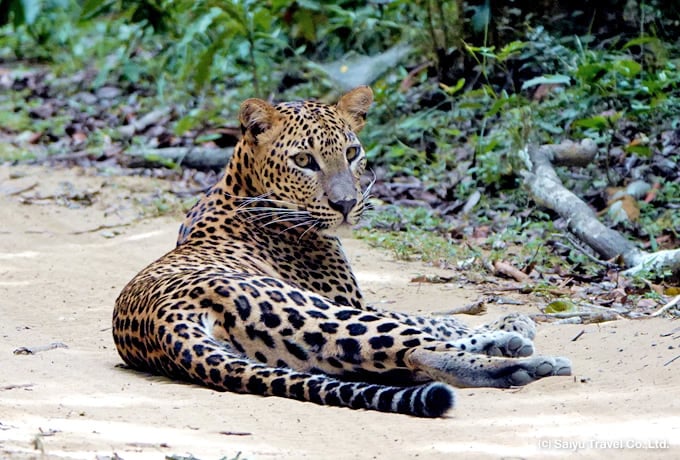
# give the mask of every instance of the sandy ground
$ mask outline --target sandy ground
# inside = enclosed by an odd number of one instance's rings
[[[668,363],[680,354],[680,323],[667,319],[610,322],[598,325],[541,325],[536,342],[539,353],[568,356],[573,362],[575,376],[546,379],[518,390],[459,389],[458,406],[444,418],[432,420],[389,414],[325,407],[283,399],[220,393],[122,369],[111,338],[110,320],[114,300],[125,283],[146,264],[172,247],[179,220],[167,217],[135,220],[134,196],[153,194],[157,183],[150,180],[80,176],[73,171],[0,167],[0,458],[162,459],[167,455],[195,456],[202,460],[239,457],[248,459],[553,458],[597,458],[614,455],[619,458],[680,458],[680,359]],[[437,273],[436,269],[415,263],[402,262],[349,238],[345,244],[369,300],[384,307],[413,312],[428,312],[463,305],[480,294],[456,284],[414,284],[409,281],[414,275]],[[40,347],[56,342],[68,346],[29,354],[14,354],[19,347]],[[474,323],[490,320],[510,309],[491,306],[486,316],[469,318]],[[91,206],[64,206],[84,196],[94,202]],[[535,313],[536,304],[511,308]]]

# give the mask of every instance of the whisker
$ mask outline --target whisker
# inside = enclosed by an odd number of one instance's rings
[[[285,217],[280,217],[280,218],[270,221],[262,225],[265,226],[265,227],[271,225],[278,223],[285,222],[294,222],[299,221],[299,217],[289,217],[283,218]],[[294,226],[288,228],[293,228],[301,224],[299,223]]]
[[[256,212],[273,211],[289,213],[304,212],[308,212],[303,210],[297,209],[284,208],[276,207],[257,207],[255,208],[249,208],[241,210],[241,211],[246,212],[251,212],[255,213]]]
[[[316,219],[310,218],[303,221],[286,229],[287,230],[291,230],[298,227],[305,225],[310,224],[310,223],[314,225],[316,223]]]
[[[238,209],[237,212],[249,214],[246,220],[253,222],[273,216],[284,216],[291,217],[296,216],[299,218],[307,217],[309,215],[308,211],[304,210],[273,207],[259,207],[255,208]]]
[[[249,208],[240,211],[252,215],[245,219],[251,222],[262,220],[271,217],[277,217],[300,218],[309,217],[309,212],[305,210],[282,208],[276,208],[268,207],[266,208]],[[257,210],[257,212],[250,212]]]
[[[286,227],[279,232],[278,231],[278,235],[280,235],[284,233],[284,232],[291,231],[296,228],[306,225],[314,224],[314,219],[310,218],[289,227]]]
[[[370,182],[362,193],[362,195],[364,199],[368,199],[372,188],[375,184],[377,179],[377,176],[372,168],[370,171],[373,176]]]
[[[269,198],[269,196],[274,192],[270,191],[257,196],[238,196],[227,193],[223,194],[227,197],[235,200],[241,203],[238,205],[237,210],[241,210],[254,204],[263,203],[268,203],[285,205],[291,207],[295,208],[297,204],[284,200]]]
[[[237,213],[245,213],[249,215],[243,220],[251,224],[258,224],[266,227],[277,224],[293,224],[284,227],[279,233],[280,234],[287,231],[291,231],[299,227],[308,226],[302,233],[301,238],[308,232],[315,229],[321,225],[318,219],[312,217],[309,211],[298,208],[298,204],[283,200],[270,198],[273,192],[270,191],[257,196],[237,196],[225,193],[226,197],[231,198],[239,202],[239,205],[233,210]],[[373,180],[368,188],[372,186]]]
[[[287,221],[291,222],[296,221],[308,217],[308,214],[292,215],[281,215],[278,213],[270,213],[262,215],[254,216],[246,219],[246,221],[251,223],[255,223],[269,219],[275,219],[268,224]]]
[[[308,229],[307,229],[302,233],[298,239],[298,243],[305,235],[305,234],[313,229],[317,226],[319,222],[316,220],[314,220]]]

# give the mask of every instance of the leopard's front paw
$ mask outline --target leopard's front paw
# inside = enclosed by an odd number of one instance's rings
[[[508,366],[503,370],[505,375],[504,378],[509,386],[522,386],[545,377],[554,376],[567,376],[571,375],[571,363],[569,359],[562,357],[542,357],[541,356],[522,360],[518,360],[517,364],[513,366]]]
[[[455,347],[463,351],[491,356],[518,357],[524,357],[532,355],[534,351],[533,341],[516,332],[498,331],[492,331],[490,332],[479,333],[450,342]]]

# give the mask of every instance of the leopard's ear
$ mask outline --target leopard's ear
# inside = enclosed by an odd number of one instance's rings
[[[245,137],[248,134],[252,135],[254,141],[257,143],[257,137],[264,132],[270,129],[274,123],[278,118],[278,114],[275,108],[264,100],[253,98],[246,100],[240,105],[239,118],[242,133]]]
[[[348,92],[342,96],[337,104],[337,109],[346,116],[347,120],[354,131],[358,132],[364,127],[367,113],[373,101],[373,93],[369,86],[360,86]]]

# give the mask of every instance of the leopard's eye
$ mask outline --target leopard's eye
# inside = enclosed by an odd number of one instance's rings
[[[318,164],[314,158],[310,153],[300,152],[293,156],[293,160],[297,166],[301,168],[308,169],[316,171],[319,170]]]
[[[358,157],[360,150],[360,148],[356,146],[350,146],[346,151],[346,157],[349,163],[350,162],[351,162]]]

